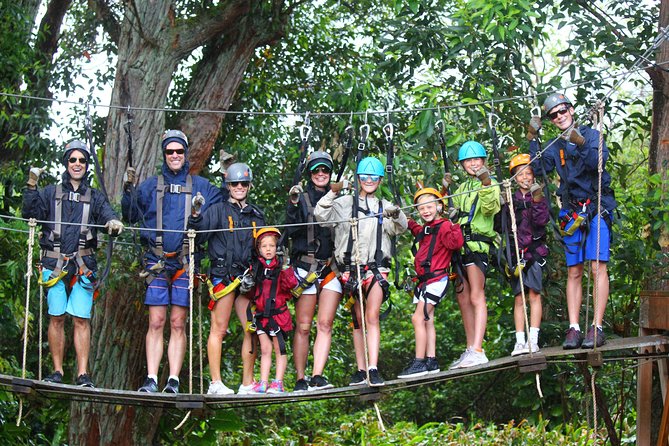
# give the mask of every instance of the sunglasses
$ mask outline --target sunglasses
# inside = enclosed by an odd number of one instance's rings
[[[358,175],[359,180],[364,183],[365,182],[371,181],[372,182],[377,182],[380,180],[380,176],[378,175],[367,175],[361,174],[363,175]]]
[[[329,174],[331,173],[331,169],[325,166],[319,166],[311,170],[311,174],[315,174],[320,173]]]
[[[87,164],[87,160],[86,158],[82,158],[70,157],[68,160],[69,163],[72,164],[76,163],[77,161],[81,164]]]
[[[236,182],[231,182],[227,184],[231,185],[229,186],[234,188],[240,186],[240,185],[245,188],[248,188],[250,184],[249,182],[244,182],[238,181]]]
[[[185,153],[185,149],[167,149],[163,152],[167,155],[171,155],[175,154],[182,155]]]
[[[548,115],[547,116],[550,120],[554,120],[555,119],[560,115],[567,113],[568,109],[569,108],[563,108],[551,113],[546,114]]]

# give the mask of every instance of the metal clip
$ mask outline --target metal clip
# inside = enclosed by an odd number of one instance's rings
[[[182,186],[177,184],[170,184],[170,193],[179,194],[181,193]]]
[[[68,199],[69,201],[78,202],[80,201],[80,194],[75,192],[70,191],[68,197]]]
[[[393,138],[394,132],[394,128],[393,124],[389,122],[383,127],[384,136],[385,135],[387,140],[392,140]]]
[[[537,105],[532,108],[530,112],[532,118],[533,117],[541,117],[541,108]]]
[[[360,127],[360,137],[364,145],[364,141],[366,141],[369,135],[370,126],[366,123],[361,126]]]

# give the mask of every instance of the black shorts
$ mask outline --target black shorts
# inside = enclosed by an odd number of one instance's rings
[[[476,265],[483,273],[485,277],[487,273],[489,261],[489,257],[487,253],[472,252],[462,256],[462,261],[463,269],[470,265]]]
[[[539,262],[532,261],[529,265],[524,268],[522,272],[523,283],[525,290],[531,289],[538,293],[541,293],[543,289],[543,283],[542,279],[543,273],[543,269]],[[511,277],[511,283],[514,296],[521,294],[520,285],[520,280],[516,277]]]

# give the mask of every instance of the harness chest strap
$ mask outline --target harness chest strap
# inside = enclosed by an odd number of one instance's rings
[[[156,232],[155,247],[152,248],[153,253],[160,258],[165,257],[172,257],[177,255],[177,252],[171,253],[165,253],[163,249],[163,200],[166,191],[173,194],[184,194],[185,201],[184,210],[184,223],[183,228],[185,232],[187,227],[188,217],[190,216],[192,203],[190,197],[193,191],[192,184],[192,177],[190,174],[186,176],[186,185],[173,184],[165,185],[164,179],[164,175],[159,175],[156,190]],[[188,242],[184,237],[181,253],[182,262],[184,262],[188,252]]]

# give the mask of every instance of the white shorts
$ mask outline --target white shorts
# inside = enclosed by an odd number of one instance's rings
[[[336,276],[326,284],[322,289],[330,290],[340,294],[342,293],[342,288],[340,280]],[[299,267],[295,267],[295,275],[298,280],[299,281],[303,280],[309,272]],[[315,284],[304,290],[303,294],[316,294],[317,292],[316,286]],[[323,279],[319,279],[319,283],[321,283]]]
[[[436,306],[442,299],[446,292],[449,281],[449,275],[444,275],[439,281],[433,282],[419,288],[414,295],[413,302],[416,305],[420,300]]]

